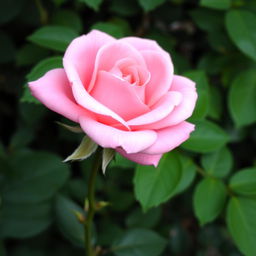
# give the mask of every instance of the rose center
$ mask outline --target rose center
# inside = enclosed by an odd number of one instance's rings
[[[147,84],[150,79],[150,75],[149,71],[145,69],[146,68],[140,66],[131,59],[130,58],[126,58],[118,61],[114,66],[109,72],[119,79],[124,80],[135,86],[142,86]]]

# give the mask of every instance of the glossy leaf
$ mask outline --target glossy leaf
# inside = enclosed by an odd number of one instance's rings
[[[137,198],[145,211],[152,207],[156,206],[168,200],[172,196],[175,189],[178,184],[182,174],[181,170],[181,166],[179,161],[177,155],[173,153],[168,153],[163,156],[157,168],[150,166],[137,165],[134,181],[136,198]]]
[[[209,86],[207,78],[205,72],[198,70],[194,70],[196,71],[190,71],[183,74],[191,79],[196,83],[196,87],[198,95],[198,100],[197,100],[195,109],[192,116],[191,115],[190,119],[192,122],[203,119],[207,114],[208,111],[210,98],[209,97]]]
[[[216,10],[209,9],[203,8],[196,8],[198,9],[193,9],[190,13],[191,16],[194,21],[199,28],[208,32],[219,30],[223,25],[224,18],[222,13]]]
[[[24,153],[20,153],[15,156],[13,156],[10,165],[12,169],[5,187],[3,189],[3,200],[14,203],[38,203],[48,199],[52,198],[55,194],[64,184],[67,180],[69,176],[69,170],[66,164],[61,163],[61,159],[55,155],[50,153],[42,152],[26,152]]]
[[[82,31],[83,27],[82,21],[78,14],[75,12],[71,10],[65,9],[61,9],[56,12],[52,18],[52,21],[53,25],[63,26],[68,27],[79,33]]]
[[[18,203],[10,203],[3,201],[3,207],[1,215],[0,224],[0,237],[17,238],[26,238],[34,236],[40,233],[46,229],[50,225],[52,221],[52,205],[51,201],[46,201],[38,203],[32,203],[27,204],[22,202]]]
[[[231,86],[229,93],[228,100],[229,106],[229,110],[233,119],[235,123],[238,127],[248,125],[256,122],[256,100],[255,102],[256,94],[256,76],[255,69],[251,69],[241,73],[236,77]]]
[[[236,9],[238,10],[232,10],[227,13],[226,18],[226,27],[229,35],[232,40],[237,47],[245,54],[255,60],[256,60],[256,29],[255,31],[256,16],[255,14],[249,11]]]
[[[55,68],[61,68],[63,67],[62,62],[62,57],[51,57],[46,59],[45,59],[38,63],[30,72],[27,76],[27,81],[33,81],[39,78],[43,75],[48,71]],[[23,102],[33,103],[40,104],[40,102],[34,97],[31,94],[27,84],[24,87],[24,92],[22,97],[21,100]]]
[[[190,136],[189,140],[182,144],[182,145],[185,149],[190,150],[194,152],[205,153],[212,152],[222,147],[228,142],[229,138],[228,134],[221,128],[219,126],[212,122],[208,121],[204,120],[206,121],[201,121],[196,123],[196,128],[194,132]]]
[[[96,29],[102,31],[111,35],[116,38],[120,38],[125,36],[125,35],[124,31],[122,27],[114,23],[108,22],[97,22],[99,23],[95,23],[91,28],[92,29]]]
[[[46,27],[42,27],[37,30],[31,35],[28,38],[29,41],[34,43],[40,46],[50,49],[63,52],[74,38],[78,36],[78,33],[72,29],[67,27],[61,26],[44,26]]]
[[[139,3],[146,12],[153,10],[157,7],[164,3],[166,1],[164,0],[138,0]]]
[[[49,55],[49,50],[46,49],[30,43],[27,43],[29,44],[25,44],[22,48],[21,47],[17,53],[16,57],[16,61],[18,66],[24,66],[36,63],[45,58]]]
[[[82,208],[74,202],[68,198],[65,197],[61,195],[60,195],[56,198],[55,209],[58,227],[66,238],[76,245],[83,247],[84,241],[84,231],[83,224],[79,222],[78,217],[77,219],[76,213],[80,213],[83,217],[84,213],[84,212]]]
[[[155,226],[159,221],[161,217],[162,210],[161,207],[156,207],[151,209],[145,213],[142,212],[141,208],[136,208],[126,219],[126,225],[131,228],[133,227],[139,228],[137,227],[147,228],[151,228]]]
[[[111,167],[128,168],[135,168],[136,164],[136,163],[131,161],[117,153],[115,156],[113,161],[111,161],[110,166]]]
[[[113,245],[112,250],[116,256],[129,256],[133,255],[140,256],[156,256],[160,255],[166,245],[166,241],[160,236],[156,233],[150,230],[144,229],[132,229],[128,231],[122,236],[121,236],[119,240]]]
[[[87,6],[95,10],[96,11],[98,11],[100,6],[103,1],[104,0],[80,0],[80,2],[84,2]]]
[[[226,197],[226,188],[222,181],[216,179],[210,178],[205,178],[197,185],[195,191],[193,201],[195,213],[201,225],[203,225],[214,220],[220,213],[223,209]]]
[[[201,161],[202,166],[207,173],[213,176],[217,177],[222,178],[228,175],[233,165],[233,158],[231,152],[225,147],[224,147],[219,150],[210,154],[204,155],[202,156]]]
[[[178,194],[183,192],[185,190],[191,185],[194,180],[196,176],[196,168],[197,168],[192,159],[181,154],[178,155],[178,156],[181,167],[182,170],[180,179],[178,184],[175,189],[174,194]]]
[[[231,7],[231,0],[201,0],[200,3],[201,6],[210,8],[223,10],[227,9]]]
[[[229,230],[236,244],[243,254],[247,256],[254,256],[256,251],[256,217],[255,219],[256,213],[256,200],[244,198],[237,197],[233,197],[229,202],[227,210],[227,214],[226,219]]]
[[[250,167],[252,168],[247,168],[237,172],[231,178],[229,186],[232,191],[239,195],[246,196],[256,196],[256,167]]]

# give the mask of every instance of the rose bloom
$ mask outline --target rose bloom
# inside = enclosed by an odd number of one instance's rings
[[[163,153],[167,152],[175,148],[188,139],[190,134],[194,129],[194,125],[185,121],[193,112],[197,96],[194,82],[182,76],[174,75],[172,62],[169,54],[160,47],[155,41],[134,37],[127,37],[118,40],[103,32],[94,30],[73,40],[68,47],[63,58],[63,68],[53,69],[37,80],[29,83],[29,87],[33,96],[50,109],[79,124],[84,132],[95,142],[102,147],[114,149],[123,156],[135,162],[145,165],[157,165]]]

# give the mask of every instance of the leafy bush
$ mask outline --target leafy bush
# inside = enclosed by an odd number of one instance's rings
[[[115,255],[120,256],[195,255],[256,256],[256,248],[256,99],[256,0],[74,0],[34,0],[10,0],[0,2],[0,66],[1,129],[0,160],[0,255],[22,256],[83,255],[84,239],[83,225],[77,220],[84,218],[84,202],[92,159],[71,164],[61,162],[73,150],[82,139],[80,134],[74,134],[57,125],[55,121],[68,122],[57,115],[45,109],[28,91],[27,82],[38,78],[51,68],[62,67],[62,54],[72,39],[93,29],[99,29],[117,38],[133,35],[154,39],[172,56],[176,74],[183,74],[196,82],[199,96],[195,111],[190,121],[196,124],[196,130],[180,148],[165,155],[157,168],[137,165],[117,155],[108,168],[105,176],[101,175],[97,177],[96,199],[110,202],[108,206],[97,213],[94,225],[94,242],[98,247],[99,255]]]

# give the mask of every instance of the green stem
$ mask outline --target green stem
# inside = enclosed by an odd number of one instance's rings
[[[102,149],[99,147],[96,152],[95,155],[93,166],[89,177],[88,186],[87,198],[88,200],[88,209],[85,223],[84,227],[85,237],[85,246],[86,256],[95,256],[95,252],[92,243],[92,231],[93,219],[95,212],[95,184],[98,171],[101,165],[102,159],[101,160],[102,154]]]

